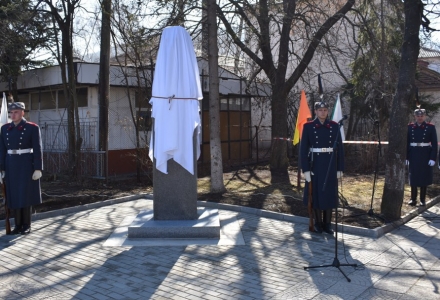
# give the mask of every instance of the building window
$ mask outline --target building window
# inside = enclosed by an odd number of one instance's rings
[[[243,98],[242,101],[242,111],[249,111],[251,110],[250,99],[251,98]]]
[[[230,98],[229,101],[229,110],[240,111],[241,109],[241,99],[239,98]]]
[[[227,98],[220,98],[220,110],[223,111],[250,111],[250,98],[246,97],[235,96],[231,96]],[[202,102],[202,110],[205,111],[209,110],[209,94],[205,94],[203,99]]]
[[[136,113],[139,120],[139,131],[151,131],[152,129],[152,124],[151,111],[141,111]]]
[[[55,109],[56,109],[56,92],[54,91],[42,91],[35,93],[31,93],[31,110]]]
[[[227,109],[228,111],[228,99],[226,98],[221,98],[220,101],[220,110],[226,111]]]
[[[88,103],[87,99],[88,97],[88,88],[79,88],[75,91],[77,91],[76,96],[77,94],[78,107],[87,107]],[[68,105],[66,97],[64,97],[64,91],[62,90],[58,90],[58,107],[59,109],[63,109],[68,107]]]
[[[149,100],[148,94],[147,91],[143,90],[141,91],[136,91],[135,94],[135,107],[138,108],[144,108],[151,109],[152,106],[151,105],[149,102],[150,98]]]

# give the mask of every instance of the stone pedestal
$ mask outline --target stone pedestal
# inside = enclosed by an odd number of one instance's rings
[[[197,218],[194,220],[178,220],[158,221],[153,219],[153,210],[142,211],[128,227],[128,238],[142,238],[165,239],[175,239],[214,238],[220,238],[220,223],[218,211],[217,209],[207,208],[198,208],[197,213]]]
[[[194,173],[194,176],[172,159],[168,160],[168,167],[167,165],[168,174],[164,174],[156,169],[154,160],[153,179],[154,213],[154,220],[194,220],[198,219],[197,206],[197,146],[197,132],[194,130],[193,139]]]

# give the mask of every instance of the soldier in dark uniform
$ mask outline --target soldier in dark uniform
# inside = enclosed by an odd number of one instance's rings
[[[6,190],[6,199],[8,207],[14,210],[15,227],[12,231],[12,234],[26,234],[30,233],[31,227],[31,206],[42,203],[41,197],[40,180],[43,168],[42,157],[42,148],[39,125],[25,120],[24,115],[25,105],[21,102],[15,102],[9,105],[9,111],[11,122],[6,124],[1,127],[0,149],[0,169],[1,173],[0,180],[5,184]]]
[[[415,207],[418,192],[417,187],[420,187],[420,205],[424,206],[425,202],[427,186],[432,184],[433,180],[433,169],[437,156],[437,151],[438,147],[436,129],[433,124],[425,122],[426,115],[424,109],[417,108],[414,112],[415,122],[408,125],[407,142],[407,157],[406,164],[409,165],[409,172],[411,191],[411,198],[408,204]]]
[[[304,125],[300,147],[301,167],[307,182],[312,181],[312,191],[313,207],[315,214],[315,232],[320,233],[323,231],[329,234],[334,234],[331,225],[332,209],[336,208],[338,203],[337,186],[337,179],[343,176],[344,164],[344,156],[342,140],[338,132],[339,128],[338,123],[328,120],[328,105],[324,102],[316,102],[314,107],[316,118],[312,121],[305,124]],[[307,183],[305,186],[303,202],[306,206],[308,203],[308,194],[309,186]],[[332,153],[337,150],[337,155],[334,155],[332,163],[330,164]],[[337,149],[333,149],[337,137]],[[329,170],[327,181],[325,182],[328,170]]]

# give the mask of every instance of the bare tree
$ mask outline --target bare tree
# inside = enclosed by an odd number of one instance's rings
[[[264,71],[272,87],[272,134],[273,140],[271,150],[270,167],[272,175],[272,181],[279,179],[284,181],[288,180],[287,168],[289,163],[287,156],[287,145],[285,141],[276,138],[286,138],[288,129],[287,120],[287,97],[292,88],[298,81],[312,59],[317,47],[328,30],[349,11],[354,4],[356,0],[338,1],[307,1],[285,0],[275,3],[266,0],[256,1],[230,1],[217,9],[225,30],[237,46]],[[234,23],[237,18],[242,18],[246,25],[247,31],[257,42],[259,49],[258,53],[254,52],[255,47],[245,44],[234,29]],[[300,51],[294,48],[296,42],[306,51]],[[334,11],[333,15],[327,15],[326,11]],[[307,38],[303,40],[302,35]]]
[[[389,144],[385,159],[386,163],[385,183],[383,193],[381,207],[381,213],[391,220],[397,219],[401,217],[401,209],[403,198],[405,179],[405,167],[404,162],[406,155],[406,125],[408,120],[409,104],[414,98],[415,94],[415,77],[420,44],[419,34],[423,13],[423,4],[421,0],[406,0],[404,4],[405,26],[403,43],[401,49],[401,55],[397,90],[394,96],[391,110],[389,134]]]
[[[114,1],[114,14],[112,20],[112,37],[114,50],[113,51],[114,55],[113,62],[118,64],[123,77],[121,81],[124,82],[131,116],[131,121],[134,127],[136,152],[135,156],[137,179],[139,183],[141,179],[142,168],[148,164],[148,149],[144,146],[148,144],[148,134],[142,137],[142,132],[149,132],[148,123],[152,121],[147,116],[143,115],[143,110],[147,109],[147,115],[151,110],[151,106],[148,101],[151,97],[151,91],[154,68],[154,63],[158,48],[158,44],[160,37],[160,26],[157,28],[149,28],[141,21],[151,17],[150,12],[146,12],[142,5],[128,6],[122,1]],[[133,82],[137,85],[133,88]],[[153,11],[153,16],[157,13]]]
[[[98,95],[99,99],[99,148],[101,151],[105,151],[105,161],[107,161],[108,151],[108,138],[109,122],[108,117],[110,85],[110,41],[112,5],[110,0],[102,0],[101,9],[102,9],[101,32],[100,70],[99,73],[99,91]],[[108,174],[108,167],[107,163],[104,163],[105,168],[104,172],[106,178]]]
[[[399,51],[403,38],[403,4],[399,1],[361,1],[356,10],[356,20],[352,23],[356,34],[354,42],[357,47],[355,54],[351,59],[351,75],[345,87],[346,92],[350,99],[350,122],[347,137],[363,138],[374,131],[374,122],[379,122],[383,134],[387,134],[387,130],[389,126],[391,105],[397,82],[400,55]]]
[[[51,49],[58,62],[61,69],[61,74],[65,98],[67,105],[68,145],[68,166],[69,170],[68,174],[75,179],[79,177],[80,163],[80,159],[82,139],[80,132],[80,123],[78,109],[78,103],[76,91],[77,74],[75,73],[74,60],[74,48],[73,44],[74,26],[74,20],[75,14],[79,8],[81,0],[67,0],[61,1],[41,0],[44,5],[40,8],[42,13],[51,16],[53,23],[52,33],[54,37],[55,50]]]
[[[218,64],[217,24],[216,11],[216,0],[206,0],[207,8],[208,40],[208,52],[209,74],[209,119],[210,141],[211,178],[211,193],[220,193],[226,191],[223,180],[223,168],[220,133],[220,108],[219,87]]]

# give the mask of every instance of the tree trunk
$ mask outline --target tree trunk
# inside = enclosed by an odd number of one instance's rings
[[[66,99],[67,103],[67,123],[68,145],[68,168],[69,174],[71,178],[76,178],[76,162],[77,158],[76,143],[75,127],[74,118],[74,104],[72,100],[72,94],[70,81],[71,79],[70,69],[74,66],[69,61],[69,53],[71,53],[71,50],[69,50],[71,46],[69,42],[70,40],[69,36],[70,28],[68,21],[62,27],[62,58],[63,63],[60,65],[62,74],[64,95]]]
[[[202,34],[201,53],[202,51],[201,56],[206,59],[207,59],[208,55],[209,35],[208,22],[208,4],[209,0],[202,0],[202,21],[201,23],[202,29],[201,36]]]
[[[109,123],[108,114],[109,104],[110,82],[109,76],[110,72],[109,70],[110,66],[109,60],[110,52],[110,37],[111,27],[110,23],[111,13],[111,0],[102,0],[102,6],[101,46],[100,59],[99,84],[99,93],[98,97],[99,109],[99,151],[105,151],[104,155],[103,174],[107,179],[108,171],[107,159],[108,153],[108,137]],[[136,133],[138,134],[138,129]]]
[[[272,140],[270,165],[272,180],[289,182],[288,173],[287,141],[281,138],[287,138],[287,96],[290,91],[300,78],[312,59],[316,50],[325,34],[350,10],[355,3],[355,0],[338,1],[337,6],[341,8],[333,15],[327,18],[318,29],[310,35],[311,39],[307,41],[308,45],[299,62],[290,75],[286,74],[291,56],[291,45],[296,39],[296,30],[292,30],[292,26],[299,26],[295,21],[300,12],[296,10],[299,6],[298,1],[284,0],[279,12],[283,16],[282,20],[278,25],[279,31],[274,34],[273,29],[277,26],[273,26],[274,18],[270,15],[274,4],[270,1],[258,1],[247,6],[241,7],[234,1],[230,1],[235,9],[235,13],[241,17],[251,29],[252,37],[258,41],[258,45],[261,55],[242,41],[241,36],[237,35],[236,27],[226,17],[230,12],[217,7],[219,17],[232,40],[242,51],[265,72],[273,88],[272,101]],[[258,29],[250,22],[248,14],[253,14],[258,24]],[[278,48],[278,54],[273,50]],[[307,16],[302,16],[306,20]],[[272,47],[276,43],[277,47]]]
[[[82,140],[80,133],[80,125],[76,90],[77,76],[73,59],[73,43],[72,39],[73,33],[73,21],[75,10],[76,1],[63,1],[62,5],[57,6],[49,0],[42,1],[49,7],[49,11],[47,11],[50,15],[54,24],[54,30],[61,30],[61,52],[60,54],[58,43],[56,45],[58,55],[56,57],[60,65],[63,88],[64,96],[67,103],[67,128],[68,150],[68,169],[69,175],[72,179],[76,179],[79,174],[80,162],[80,151]],[[56,31],[55,36],[55,41],[58,41],[58,34]],[[76,119],[76,127],[75,124],[75,117]]]
[[[385,182],[381,206],[381,212],[388,220],[395,220],[401,218],[401,208],[403,201],[405,178],[405,166],[404,161],[406,157],[406,147],[408,114],[410,109],[409,105],[415,94],[415,78],[418,54],[419,54],[419,33],[423,6],[420,0],[406,0],[404,4],[405,22],[405,27],[404,40],[401,50],[401,56],[397,89],[396,93],[393,99],[392,108],[390,119],[389,140],[389,144],[386,156]]]
[[[69,134],[73,135],[72,145],[69,145],[69,150],[74,150],[70,163],[70,176],[74,179],[78,179],[80,175],[80,169],[81,165],[80,152],[82,141],[80,134],[80,125],[78,109],[77,94],[76,89],[77,77],[76,68],[73,57],[73,43],[72,39],[73,33],[73,18],[67,18],[66,23],[66,31],[63,37],[64,46],[63,44],[64,54],[66,59],[67,71],[69,108],[68,109],[68,118]],[[72,10],[69,16],[73,16]]]
[[[209,41],[208,46],[209,79],[209,118],[210,140],[211,182],[211,193],[220,193],[226,191],[223,180],[223,169],[221,145],[220,130],[220,110],[219,89],[218,66],[217,24],[216,19],[216,0],[207,0],[207,12],[208,34]]]
[[[287,135],[288,130],[287,121],[287,102],[286,95],[285,95],[279,91],[284,90],[279,86],[275,85],[273,86],[272,107],[272,137],[270,161],[271,178],[272,183],[279,182],[289,182],[288,171],[289,162],[287,154],[287,145],[288,141],[285,139],[289,138]]]

